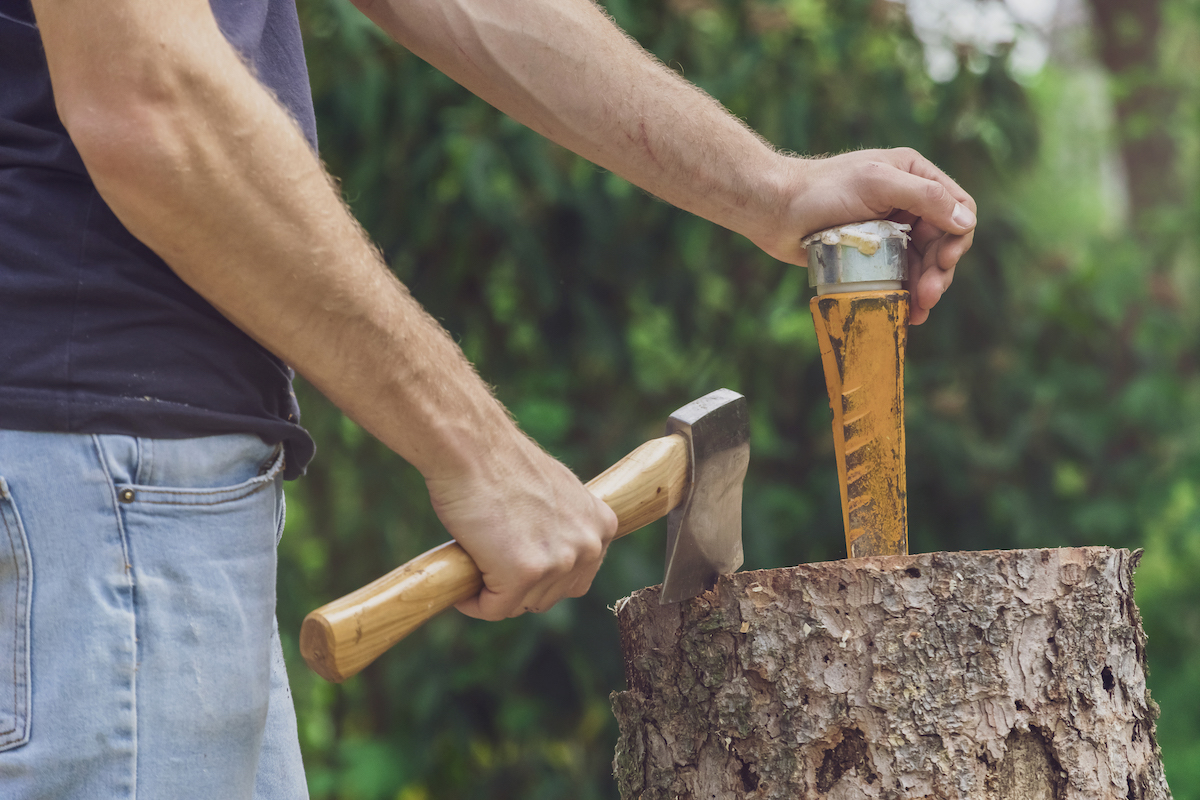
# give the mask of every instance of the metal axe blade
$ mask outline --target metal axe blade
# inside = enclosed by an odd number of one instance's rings
[[[666,433],[683,435],[688,442],[690,479],[685,497],[669,514],[665,572],[660,601],[666,604],[697,596],[713,586],[719,575],[736,571],[743,563],[741,532],[742,488],[749,461],[749,420],[746,400],[742,395],[727,389],[719,389],[679,409],[668,420]]]

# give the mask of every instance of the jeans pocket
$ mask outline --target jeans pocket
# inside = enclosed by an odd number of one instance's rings
[[[229,505],[276,485],[284,469],[284,455],[282,447],[277,447],[269,459],[261,466],[256,476],[233,485],[199,488],[188,488],[175,485],[168,486],[118,482],[114,485],[118,500],[123,504],[132,504],[136,502],[142,506],[217,507]]]
[[[0,477],[0,751],[18,747],[28,742],[31,725],[30,638],[30,612],[32,568],[28,544],[21,521],[5,478]]]

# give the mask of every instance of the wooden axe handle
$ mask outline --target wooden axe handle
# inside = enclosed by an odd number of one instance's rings
[[[308,614],[301,627],[300,650],[309,667],[329,681],[340,682],[359,672],[384,652],[436,614],[479,593],[484,585],[479,569],[458,543],[450,541],[425,553],[367,585]],[[618,538],[667,515],[681,500],[688,482],[689,444],[679,433],[646,442],[588,483],[587,488],[612,508],[618,518]]]

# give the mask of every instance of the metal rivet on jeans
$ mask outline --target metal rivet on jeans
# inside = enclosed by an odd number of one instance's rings
[[[129,503],[133,502],[136,496],[135,491],[130,488],[125,488],[118,493],[118,497],[121,502]]]

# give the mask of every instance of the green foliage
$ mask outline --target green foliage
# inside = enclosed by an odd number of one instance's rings
[[[912,331],[907,376],[910,534],[914,551],[1097,544],[1148,548],[1139,580],[1157,696],[1166,701],[1161,736],[1176,797],[1200,797],[1200,726],[1187,710],[1200,682],[1200,593],[1191,579],[1200,565],[1200,386],[1196,358],[1196,208],[1174,209],[1167,256],[1124,233],[1118,186],[1112,181],[1106,75],[1094,70],[1049,70],[1026,86],[1011,79],[1002,58],[974,58],[949,84],[931,82],[901,5],[876,0],[748,2],[729,0],[610,1],[611,14],[659,58],[695,81],[781,148],[812,154],[875,146],[915,146],[957,178],[979,200],[981,225],[974,247],[929,323]],[[805,271],[770,260],[742,238],[669,207],[523,129],[383,37],[348,5],[331,0],[301,2],[324,158],[394,271],[452,334],[526,430],[586,479],[659,430],[669,411],[720,385],[744,392],[752,403],[753,455],[745,502],[747,568],[766,568],[845,555],[824,384],[809,313]],[[281,548],[279,607],[313,797],[353,800],[615,798],[610,766],[616,734],[606,695],[624,685],[615,622],[606,605],[661,578],[663,527],[656,525],[614,545],[589,595],[543,614],[490,625],[443,614],[344,686],[328,686],[303,668],[294,643],[302,614],[444,540],[418,474],[302,384],[301,404],[320,451],[307,476],[288,488],[289,523]],[[1191,3],[1171,5],[1179,53],[1197,24]],[[1192,125],[1179,125],[1181,170],[1196,160],[1194,92],[1189,94]]]
[[[1136,599],[1143,612],[1145,628],[1150,639],[1152,692],[1163,711],[1158,723],[1158,737],[1163,746],[1167,776],[1176,798],[1194,798],[1200,795],[1200,717],[1195,714],[1197,690],[1200,685],[1200,583],[1195,579],[1200,573],[1200,485],[1193,470],[1188,477],[1176,477],[1167,488],[1167,501],[1146,526],[1144,545],[1146,552],[1137,574],[1138,589]]]

